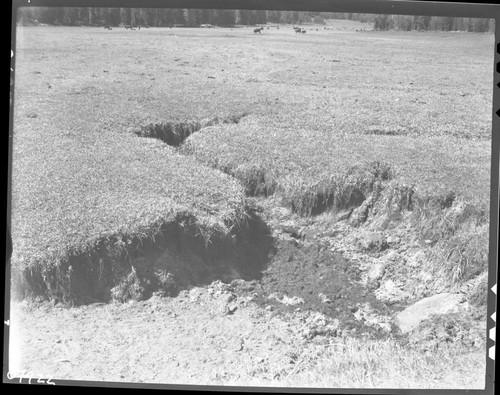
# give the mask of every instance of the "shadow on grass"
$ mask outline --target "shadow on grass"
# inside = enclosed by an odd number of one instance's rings
[[[208,120],[200,121],[174,122],[170,122],[150,123],[140,128],[136,133],[139,137],[145,137],[156,138],[171,146],[176,147],[180,146],[191,134],[197,132],[203,128],[219,124],[238,124],[242,118],[249,114],[245,112],[225,117],[215,117]]]

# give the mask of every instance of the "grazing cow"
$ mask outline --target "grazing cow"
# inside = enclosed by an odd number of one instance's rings
[[[302,29],[298,27],[294,27],[295,32],[297,33],[301,33],[302,31]]]
[[[135,30],[135,27],[131,25],[125,25],[125,29],[128,30],[126,29]]]
[[[105,25],[104,28],[106,30],[112,30],[112,29],[109,25]]]
[[[306,32],[306,30],[302,29],[301,32],[303,34],[307,33]]]
[[[259,35],[264,28],[262,27],[260,28],[253,29],[255,30],[253,32],[255,33],[259,33]]]

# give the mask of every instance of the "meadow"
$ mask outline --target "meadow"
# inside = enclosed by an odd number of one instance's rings
[[[305,221],[328,217],[330,229],[342,214],[365,217],[356,224],[358,228],[371,217],[370,227],[386,221],[385,230],[407,220],[421,241],[432,245],[433,265],[444,269],[438,273],[458,286],[487,272],[489,222],[493,56],[493,35],[434,32],[381,32],[346,29],[323,30],[321,26],[308,26],[307,34],[295,34],[291,26],[282,25],[254,34],[251,27],[219,28],[144,28],[134,31],[117,28],[32,26],[17,28],[12,159],[12,219],[14,292],[23,297],[34,295],[69,303],[109,300],[109,290],[125,269],[116,262],[126,258],[129,263],[173,228],[193,238],[179,242],[185,248],[193,240],[206,247],[262,242],[259,238],[240,235],[255,223],[252,198],[271,197]],[[323,355],[316,372],[306,371],[291,379],[315,381],[326,370],[344,370],[340,361],[328,362],[329,356]],[[391,354],[400,346],[392,343],[378,343],[352,363],[357,369],[374,358],[362,359],[371,352]],[[407,364],[429,366],[429,362],[416,356]],[[387,214],[395,204],[403,214],[397,218]],[[341,377],[338,382],[343,385],[351,376]],[[438,289],[430,287],[422,297]],[[355,381],[365,385],[371,378]],[[257,244],[242,253],[259,249]],[[370,375],[378,369],[369,365]],[[477,303],[484,307],[484,297]]]

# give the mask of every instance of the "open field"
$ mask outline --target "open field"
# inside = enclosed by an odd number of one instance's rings
[[[145,369],[155,372],[157,357],[148,355],[156,337],[153,323],[143,348],[125,362],[116,359],[113,373],[84,371],[88,379],[206,384],[343,386],[380,387],[479,388],[483,387],[486,279],[488,254],[493,36],[488,34],[419,33],[308,29],[307,34],[297,35],[288,25],[254,34],[251,28],[105,30],[101,28],[29,27],[18,28],[13,143],[12,219],[14,291],[17,296],[35,296],[67,303],[111,302],[66,310],[49,309],[44,313],[61,325],[84,325],[73,320],[83,311],[102,338],[67,338],[87,348],[87,361],[117,323],[139,317],[114,302],[149,299],[154,294],[173,298],[154,303],[183,311],[177,304],[187,303],[186,315],[198,316],[217,302],[204,294],[216,281],[253,280],[251,293],[235,286],[229,299],[242,301],[235,312],[223,313],[225,325],[247,330],[238,340],[253,345],[240,356],[217,361],[218,377],[205,371],[220,343],[195,336],[191,346],[205,344],[206,364],[164,360],[173,376],[147,375]],[[395,316],[417,300],[444,292],[464,294],[460,315],[444,315],[441,321],[428,320],[408,336],[395,327]],[[287,330],[274,337],[264,331],[266,314],[300,332],[302,355],[282,371],[279,358],[291,350],[276,346]],[[29,356],[19,362],[19,370],[49,366],[58,378],[75,379],[71,367],[46,362],[55,358],[39,341],[25,346]],[[310,338],[298,329],[297,302],[306,315],[315,312],[337,322],[338,332],[324,331]],[[36,323],[16,307],[19,317],[20,338],[27,345],[36,333]],[[359,360],[345,361],[336,348],[324,345],[333,339],[359,349]],[[467,378],[467,365],[439,365],[456,354],[474,361],[479,375]],[[259,354],[267,349],[271,360],[262,371]],[[373,355],[399,355],[396,366]],[[97,325],[105,309],[112,310],[113,320]],[[163,347],[187,347],[165,337]],[[242,371],[231,370],[227,361],[247,367]],[[413,340],[429,329],[433,334],[421,341]],[[186,317],[176,316],[181,331]],[[204,303],[191,296],[200,291]],[[51,334],[47,347],[59,340]],[[81,364],[80,353],[70,363]],[[132,341],[119,344],[122,352]],[[260,340],[250,333],[263,331]],[[428,357],[440,352],[439,361]],[[197,350],[192,358],[203,359]]]

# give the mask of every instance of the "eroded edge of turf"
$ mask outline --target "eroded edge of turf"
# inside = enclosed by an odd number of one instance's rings
[[[246,112],[224,117],[217,116],[209,119],[198,121],[186,121],[182,122],[166,121],[153,123],[149,123],[140,127],[140,128],[134,132],[139,136],[144,137],[156,138],[171,146],[176,147],[180,146],[187,137],[205,127],[221,124],[235,124],[239,123],[241,119],[248,115],[247,111]]]
[[[13,297],[18,298],[35,297],[71,305],[79,305],[93,302],[126,301],[130,299],[139,300],[147,299],[155,293],[165,296],[175,296],[180,291],[198,285],[206,284],[216,280],[230,281],[237,278],[248,280],[258,279],[273,252],[273,243],[268,227],[252,209],[248,208],[245,219],[227,235],[215,234],[207,240],[197,227],[195,218],[188,215],[179,216],[173,221],[159,225],[153,233],[145,237],[133,236],[126,239],[116,236],[101,240],[88,252],[71,255],[57,264],[50,267],[41,265],[25,269],[15,274],[13,286]]]

